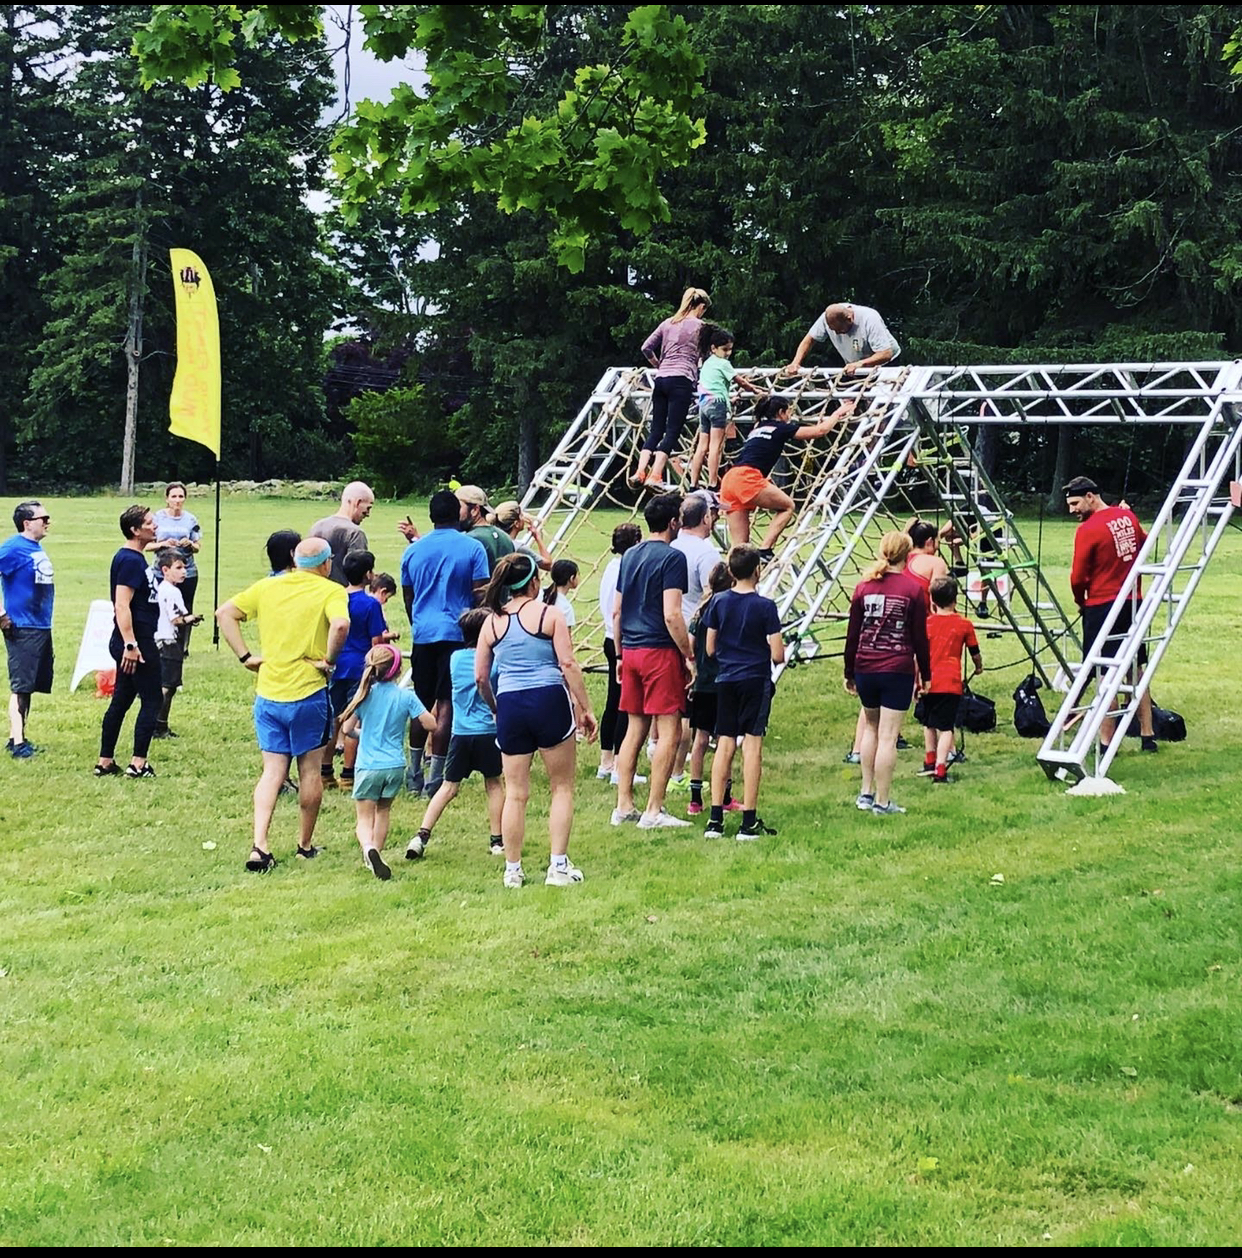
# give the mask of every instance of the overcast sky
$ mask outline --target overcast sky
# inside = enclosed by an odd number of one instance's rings
[[[362,45],[364,36],[358,6],[328,5],[324,7],[325,31],[328,45],[334,52],[338,97],[329,117],[339,117],[344,97],[346,64],[345,35],[347,24],[349,29],[348,54],[350,108],[362,99],[385,100],[396,85],[404,80],[421,88],[424,77],[418,64],[412,57],[409,62],[381,62]],[[348,20],[352,10],[352,21]]]

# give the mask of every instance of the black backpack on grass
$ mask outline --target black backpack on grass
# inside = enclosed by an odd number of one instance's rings
[[[1043,685],[1033,672],[1021,682],[1012,694],[1015,702],[1014,725],[1017,732],[1023,738],[1044,738],[1050,730],[1050,723],[1037,692]]]
[[[995,731],[997,725],[995,703],[984,696],[975,694],[969,687],[965,687],[957,710],[956,719],[957,726],[971,733],[978,734]]]

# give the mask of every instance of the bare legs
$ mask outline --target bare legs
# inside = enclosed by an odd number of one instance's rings
[[[572,736],[554,747],[539,750],[548,774],[551,795],[548,820],[550,853],[553,857],[567,855],[575,802],[573,797],[577,747],[576,738]],[[526,814],[530,791],[530,773],[533,754],[516,756],[503,755],[504,775],[504,791],[500,833],[503,837],[506,861],[511,864],[521,862],[526,826]],[[489,809],[493,803],[489,787]]]
[[[263,853],[270,853],[268,834],[279,791],[289,774],[291,756],[263,751],[263,770],[254,791],[254,848]],[[310,849],[322,799],[323,785],[319,766],[322,762],[323,747],[298,756],[299,848]]]
[[[896,743],[905,714],[904,710],[884,708],[864,708],[866,723],[860,749],[862,778],[861,793],[874,796],[877,805],[886,805],[890,802],[891,788],[897,757]]]

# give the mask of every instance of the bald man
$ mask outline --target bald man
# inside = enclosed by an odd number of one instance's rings
[[[369,515],[374,504],[374,492],[364,482],[354,481],[345,486],[337,513],[313,523],[309,532],[308,537],[322,539],[328,542],[332,552],[331,580],[345,587],[349,583],[343,568],[344,557],[350,552],[369,549],[367,536],[359,526]]]
[[[854,303],[835,303],[828,306],[800,343],[793,360],[783,369],[788,373],[797,372],[814,343],[830,340],[842,358],[846,376],[891,362],[900,354],[901,346],[888,330],[878,311],[873,308]]]
[[[307,860],[319,855],[312,842],[323,789],[319,766],[334,725],[327,684],[350,627],[346,592],[329,579],[334,556],[327,540],[313,536],[296,545],[293,570],[260,580],[221,606],[215,614],[223,636],[244,667],[257,674],[254,722],[264,767],[254,792],[254,843],[245,867],[252,872],[267,872],[275,863],[267,840],[276,801],[293,759],[297,758],[300,819],[298,856]],[[248,649],[241,631],[242,622],[258,619],[261,645],[257,654]]]

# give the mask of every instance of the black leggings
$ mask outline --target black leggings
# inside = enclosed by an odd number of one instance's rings
[[[101,759],[113,759],[124,719],[136,698],[140,700],[140,710],[135,723],[133,757],[142,759],[146,758],[163,702],[160,655],[153,639],[138,639],[139,652],[145,660],[131,673],[124,672],[120,666],[123,651],[120,636],[114,633],[109,645],[110,653],[117,664],[115,689],[109,706],[102,719],[100,754]]]
[[[187,612],[194,613],[194,601],[199,579],[197,574],[191,577],[187,577],[180,588],[182,596]],[[178,639],[183,651],[187,651],[193,626],[183,625],[178,627]]]
[[[654,382],[652,396],[652,415],[650,432],[642,448],[648,451],[659,450],[668,455],[672,454],[676,448],[693,398],[696,382],[685,376],[657,376]]]
[[[608,665],[608,678],[606,702],[600,721],[600,747],[606,751],[619,752],[628,728],[628,716],[619,710],[620,698],[620,685],[617,670],[617,654],[614,639],[604,638],[604,652]]]

